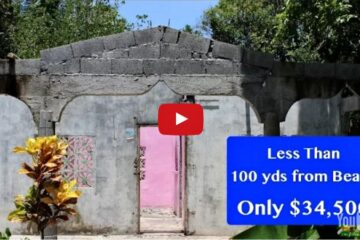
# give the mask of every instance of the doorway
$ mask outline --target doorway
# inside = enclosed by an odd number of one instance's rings
[[[140,126],[139,162],[140,202],[140,233],[159,232],[170,232],[175,233],[184,231],[184,195],[185,189],[184,185],[185,151],[185,144],[184,137],[180,136],[174,136],[162,135],[159,131],[157,126]]]

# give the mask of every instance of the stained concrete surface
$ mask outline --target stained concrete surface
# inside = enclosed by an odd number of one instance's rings
[[[94,136],[96,140],[95,154],[96,182],[94,188],[80,189],[84,192],[77,206],[79,215],[68,222],[59,225],[59,232],[69,234],[75,233],[116,234],[135,234],[138,230],[138,208],[139,204],[136,169],[133,162],[137,159],[138,138],[137,131],[138,124],[145,123],[156,123],[158,106],[162,103],[171,102],[178,102],[181,97],[169,90],[165,84],[159,84],[146,94],[137,96],[84,96],[76,98],[67,106],[62,115],[61,120],[56,127],[56,134],[67,136]]]
[[[184,231],[183,223],[183,219],[174,216],[170,216],[168,217],[161,217],[163,218],[155,217],[151,217],[141,218],[140,221],[140,231],[144,233],[156,233],[163,232],[176,233],[180,233]]]
[[[179,233],[184,232],[184,219],[176,216],[173,209],[169,208],[141,208],[140,229],[140,233],[162,233],[166,232],[171,233]]]

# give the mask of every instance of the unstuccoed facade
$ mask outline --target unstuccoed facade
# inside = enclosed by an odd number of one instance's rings
[[[138,129],[140,125],[157,124],[157,110],[161,103],[178,103],[190,98],[203,105],[205,117],[204,131],[201,135],[186,138],[185,207],[185,234],[231,236],[244,230],[249,226],[228,226],[226,219],[226,138],[231,135],[342,135],[341,118],[344,112],[357,109],[357,102],[342,99],[341,90],[348,87],[356,88],[360,79],[359,66],[350,64],[282,63],[274,61],[272,56],[214,40],[200,37],[166,27],[159,27],[145,30],[128,32],[84,41],[42,51],[40,60],[0,60],[0,67],[0,230],[9,227],[17,234],[28,234],[26,226],[9,223],[6,219],[8,214],[13,208],[14,195],[25,193],[30,183],[25,177],[16,174],[21,162],[29,161],[28,157],[11,154],[13,146],[22,145],[27,138],[32,136],[56,134],[77,142],[84,148],[82,153],[90,161],[75,173],[63,172],[70,177],[81,177],[86,180],[79,183],[84,194],[78,204],[79,215],[69,222],[58,225],[58,233],[95,234],[137,234],[139,230],[139,180],[134,163],[138,158]]]

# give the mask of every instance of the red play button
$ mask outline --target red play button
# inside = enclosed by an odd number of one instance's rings
[[[162,104],[159,109],[158,116],[159,130],[161,134],[168,135],[196,135],[200,134],[203,130],[203,109],[201,105],[197,104]]]

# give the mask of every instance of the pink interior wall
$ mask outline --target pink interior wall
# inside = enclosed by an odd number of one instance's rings
[[[178,201],[176,200],[178,188],[178,174],[176,170],[176,160],[177,158],[176,145],[178,137],[174,136],[161,135],[159,132],[157,127],[140,127],[140,145],[146,147],[145,154],[145,179],[140,181],[140,202],[141,207],[171,208],[175,210],[177,209]]]

